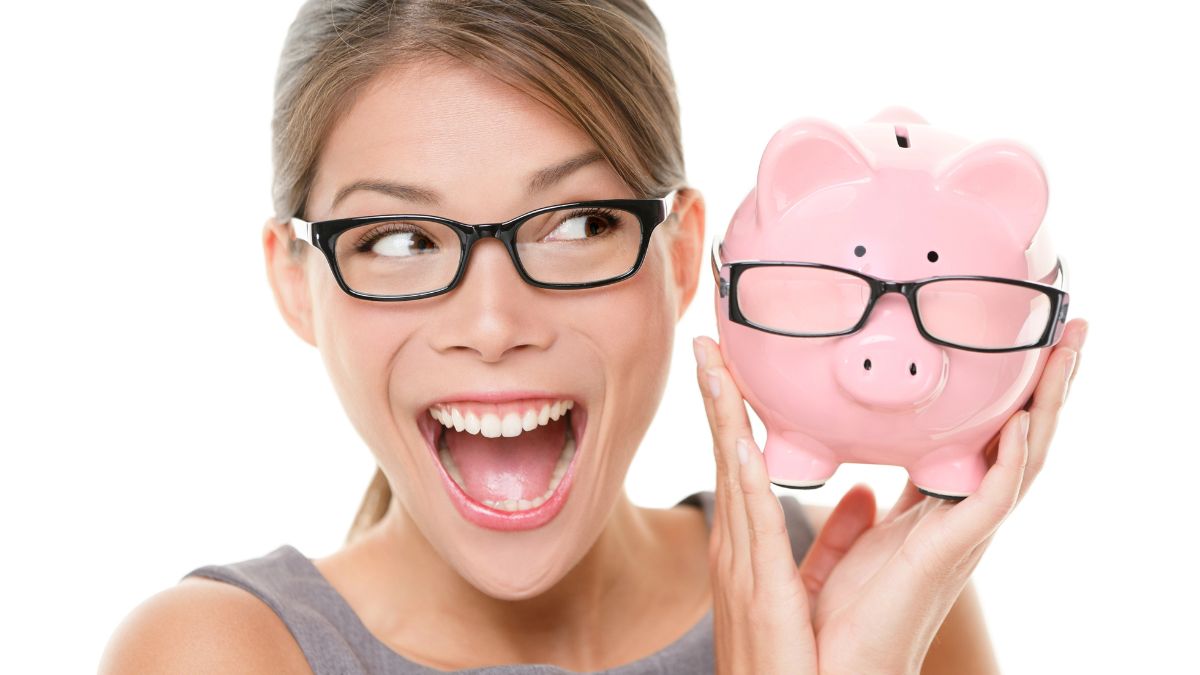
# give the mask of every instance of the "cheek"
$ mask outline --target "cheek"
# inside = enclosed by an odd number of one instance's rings
[[[379,441],[378,420],[389,419],[388,382],[391,361],[421,322],[413,311],[386,303],[359,300],[346,295],[332,279],[314,289],[313,317],[318,347],[329,375],[346,412],[359,433],[373,446]]]
[[[611,287],[607,293],[600,296],[601,300],[591,319],[591,333],[598,349],[604,354],[606,377],[605,405],[614,409],[615,432],[632,435],[635,440],[640,438],[648,427],[665,389],[668,376],[674,339],[674,306],[669,293],[669,267],[665,265],[662,252],[652,247],[643,266],[633,278]],[[636,442],[630,446],[631,453],[636,446]]]

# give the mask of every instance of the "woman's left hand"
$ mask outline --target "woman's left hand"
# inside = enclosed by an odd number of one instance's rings
[[[923,496],[910,481],[890,512],[876,525],[874,495],[868,487],[859,484],[846,493],[830,515],[799,569],[808,592],[822,675],[917,674],[934,637],[1001,523],[1021,500],[1043,465],[1086,333],[1086,322],[1076,319],[1067,325],[1064,336],[1049,358],[1027,412],[1020,411],[1007,421],[988,451],[996,458],[976,492],[958,502]]]

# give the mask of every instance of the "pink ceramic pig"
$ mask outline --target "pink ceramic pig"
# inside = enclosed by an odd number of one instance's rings
[[[1048,196],[1044,173],[1031,152],[1011,141],[971,142],[932,127],[908,109],[888,108],[867,123],[845,129],[818,119],[798,119],[774,135],[763,154],[755,187],[735,212],[723,241],[714,241],[713,258],[720,348],[737,386],[767,427],[765,458],[771,482],[787,487],[814,488],[824,484],[843,461],[905,466],[913,483],[927,494],[957,500],[975,491],[988,467],[983,451],[1005,421],[1028,402],[1052,345],[1059,339],[1066,319],[1065,273],[1041,227]]]

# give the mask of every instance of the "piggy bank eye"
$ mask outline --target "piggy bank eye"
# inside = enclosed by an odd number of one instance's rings
[[[866,249],[863,245],[858,245],[854,250],[854,255],[857,257],[862,257],[866,254]]]
[[[927,259],[931,262],[937,262],[939,258],[938,252],[934,251],[929,251],[927,255]]]

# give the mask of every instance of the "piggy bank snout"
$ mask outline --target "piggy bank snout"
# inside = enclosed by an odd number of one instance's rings
[[[912,325],[905,331],[865,330],[841,339],[836,351],[834,366],[836,379],[841,388],[851,397],[867,407],[895,410],[909,409],[927,403],[938,395],[944,387],[948,372],[948,359],[944,350],[921,337]]]

